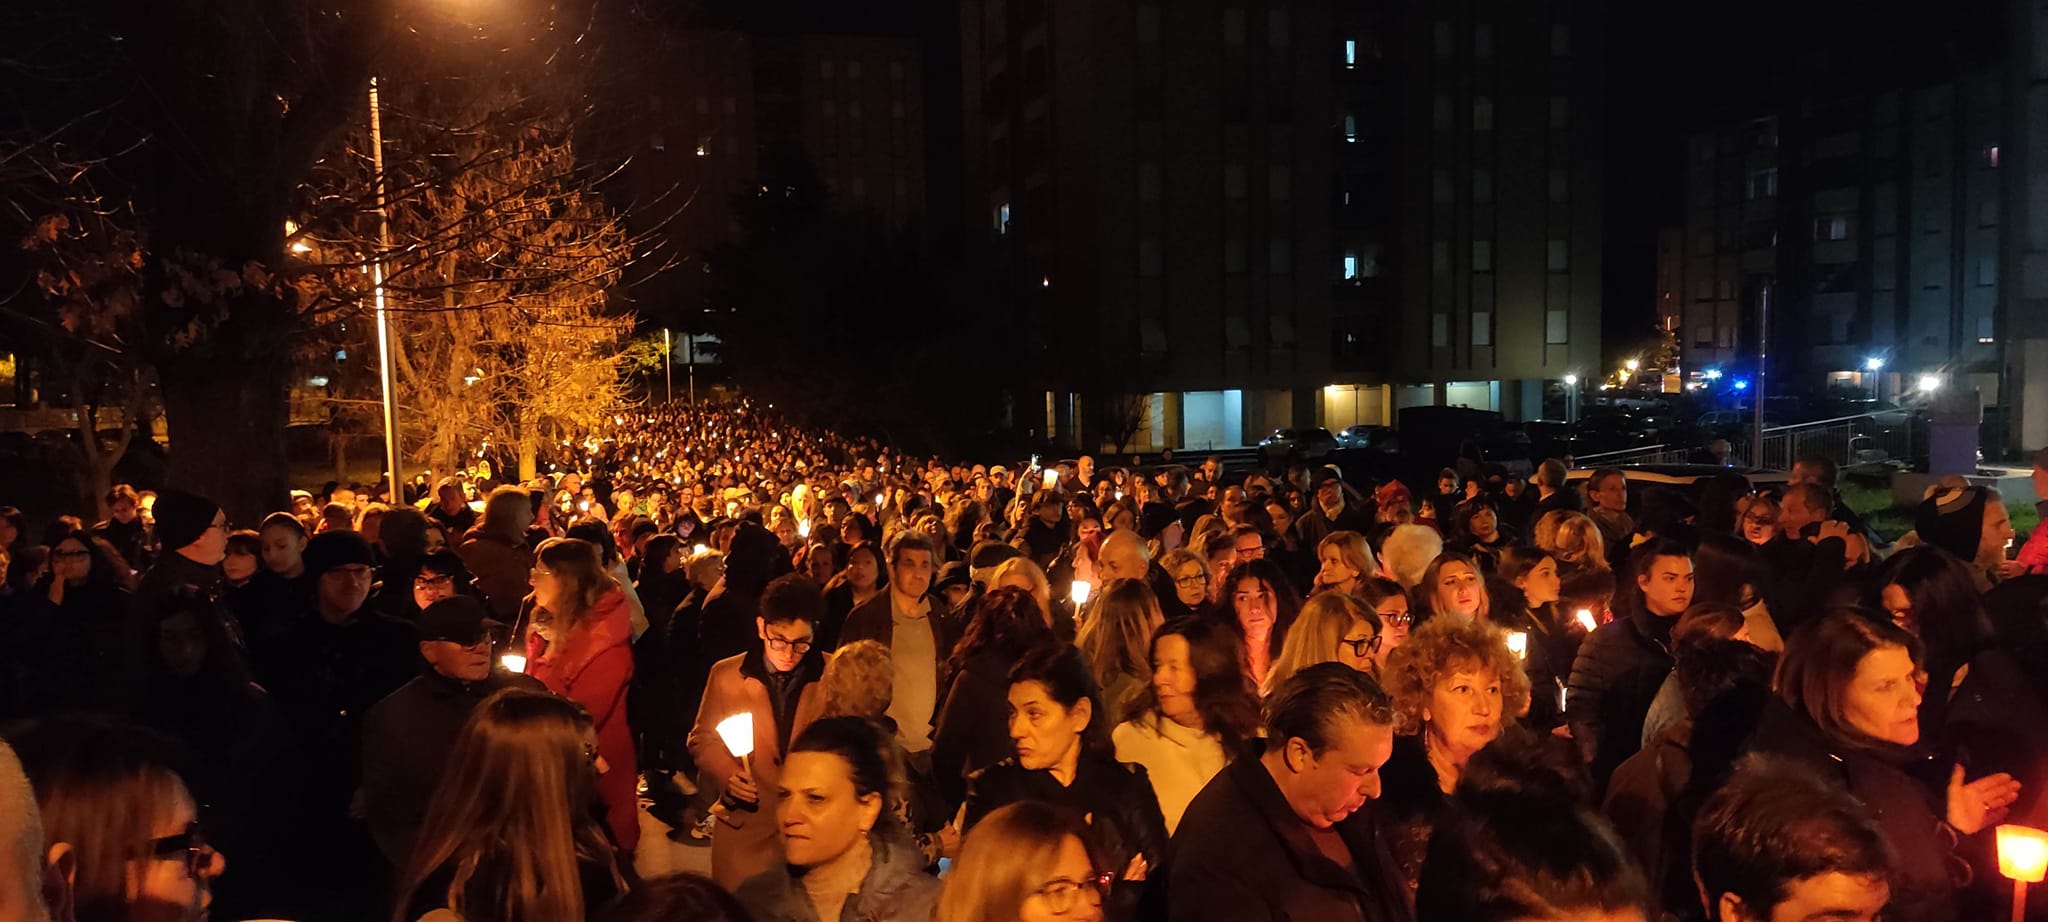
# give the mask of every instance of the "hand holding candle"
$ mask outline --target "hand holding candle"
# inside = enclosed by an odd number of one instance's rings
[[[726,790],[719,802],[729,810],[754,811],[759,809],[758,794],[752,783],[749,757],[754,749],[753,715],[749,712],[739,712],[721,721],[716,726],[716,731],[729,752],[741,762],[741,771],[726,786]]]
[[[1085,605],[1089,598],[1092,590],[1091,584],[1084,580],[1074,580],[1071,585],[1070,598],[1077,607]]]
[[[1586,608],[1580,608],[1575,615],[1575,621],[1579,626],[1588,632],[1595,630],[1598,624],[1592,611]]]
[[[1526,661],[1527,657],[1527,650],[1528,636],[1526,632],[1516,631],[1507,634],[1506,640],[1508,649],[1519,659]]]

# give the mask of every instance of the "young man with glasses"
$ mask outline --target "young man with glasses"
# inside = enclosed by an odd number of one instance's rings
[[[361,798],[368,827],[385,859],[398,868],[410,853],[430,797],[457,734],[480,701],[506,686],[544,692],[544,685],[529,676],[495,668],[494,651],[510,637],[506,625],[491,619],[482,602],[467,596],[452,595],[427,603],[416,625],[422,672],[368,710],[363,733]]]
[[[776,817],[781,758],[791,740],[796,715],[812,695],[823,666],[822,652],[814,647],[816,626],[826,610],[823,592],[815,581],[801,574],[787,574],[770,582],[760,596],[755,624],[759,643],[750,651],[723,659],[712,665],[687,745],[703,777],[720,789],[731,807],[712,825],[712,879],[729,890],[755,874],[783,866]],[[745,759],[736,756],[718,730],[721,724],[742,713],[751,719],[752,747]]]

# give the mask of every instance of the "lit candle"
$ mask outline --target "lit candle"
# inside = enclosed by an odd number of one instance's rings
[[[1059,473],[1055,470],[1049,470],[1044,472],[1042,479],[1043,488],[1048,489],[1054,488],[1058,484]]]
[[[506,653],[500,657],[500,664],[508,671],[514,673],[524,673],[527,663],[527,657],[516,653]]]
[[[1516,631],[1508,634],[1506,639],[1509,650],[1520,659],[1527,660],[1527,646],[1528,636],[1526,632]]]
[[[1090,596],[1092,586],[1088,581],[1080,580],[1074,580],[1071,585],[1070,598],[1076,606],[1084,605]]]
[[[716,726],[716,731],[726,747],[735,758],[744,760],[754,750],[754,730],[752,713],[743,711],[732,715],[719,722]]]
[[[2012,920],[2019,922],[2025,918],[2027,884],[2042,882],[2048,875],[2048,833],[2026,826],[2006,824],[1996,827],[1996,849],[2000,873],[2015,882],[2012,900]]]
[[[1593,613],[1590,609],[1583,608],[1576,611],[1575,617],[1576,623],[1589,632],[1596,629],[1598,625]]]
[[[708,545],[702,543],[694,544],[693,551],[693,555],[701,555],[708,550]]]
[[[798,536],[807,538],[810,534],[811,528],[809,521],[805,520],[799,520],[797,527]]]

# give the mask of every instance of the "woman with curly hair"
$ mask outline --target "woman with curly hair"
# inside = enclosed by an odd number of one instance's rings
[[[1418,880],[1431,831],[1448,806],[1448,798],[1470,758],[1500,735],[1504,724],[1529,709],[1530,687],[1520,661],[1508,648],[1506,633],[1482,621],[1441,618],[1418,627],[1402,646],[1389,655],[1381,682],[1395,701],[1397,737],[1393,754],[1381,770],[1390,846],[1411,891]]]

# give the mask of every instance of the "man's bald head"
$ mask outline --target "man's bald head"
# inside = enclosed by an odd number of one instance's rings
[[[1132,529],[1118,529],[1107,536],[1098,554],[1098,572],[1102,582],[1106,584],[1117,579],[1145,579],[1148,572],[1147,547]]]
[[[51,919],[44,898],[45,875],[43,830],[34,794],[20,762],[11,747],[0,742],[0,919],[47,922]]]

